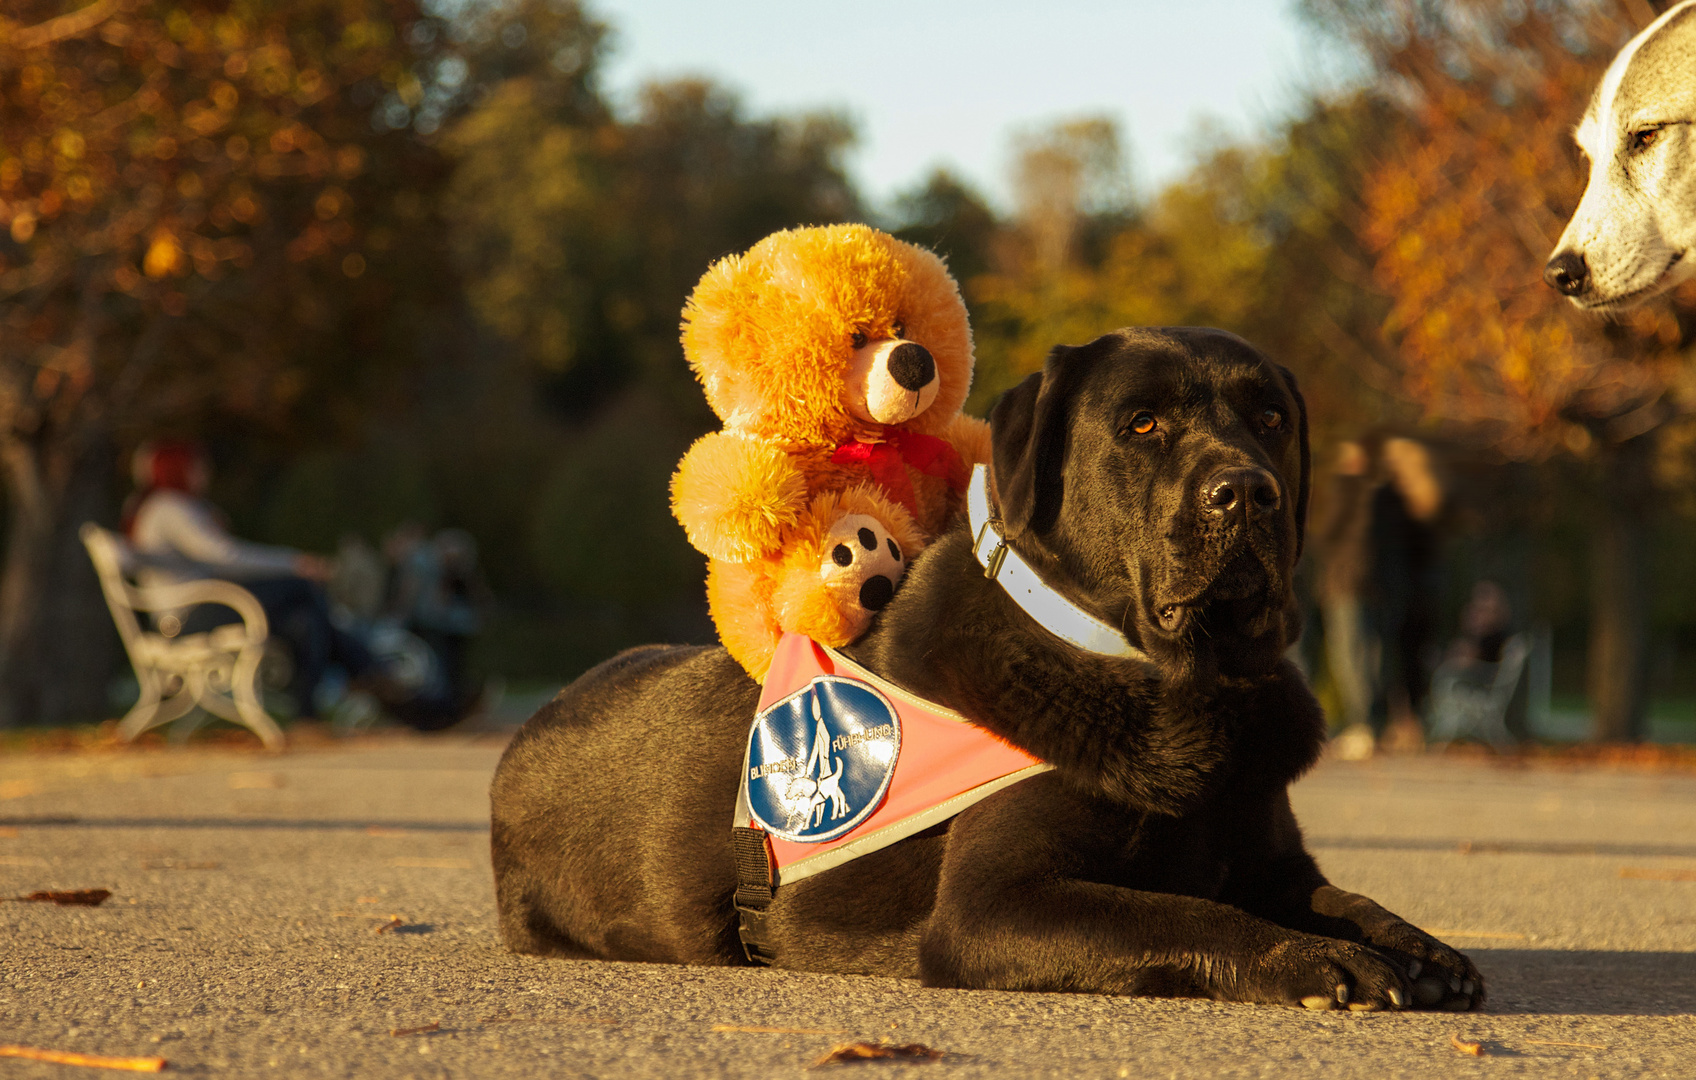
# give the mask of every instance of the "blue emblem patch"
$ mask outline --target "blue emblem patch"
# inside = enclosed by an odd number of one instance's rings
[[[823,674],[757,715],[751,730],[744,781],[754,821],[774,836],[793,842],[816,843],[839,838],[860,824],[880,805],[894,772],[900,748],[900,724],[895,708],[881,693],[862,682]]]

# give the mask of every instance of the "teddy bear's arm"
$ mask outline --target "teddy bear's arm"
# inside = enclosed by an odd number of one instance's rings
[[[942,437],[952,445],[969,471],[974,464],[989,464],[991,451],[990,428],[986,421],[961,413],[953,417],[941,433]]]
[[[778,548],[782,529],[796,522],[807,498],[806,478],[783,449],[757,438],[730,432],[715,432],[702,437],[687,451],[671,481],[672,508],[693,546],[713,558],[731,562],[746,562]]]

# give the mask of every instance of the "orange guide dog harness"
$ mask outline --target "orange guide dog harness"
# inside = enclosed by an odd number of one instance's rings
[[[912,694],[866,670],[834,650],[795,634],[781,639],[765,682],[744,757],[732,834],[738,882],[735,898],[741,939],[750,962],[770,963],[773,958],[765,923],[775,889],[878,850],[950,818],[999,790],[1053,768],[972,723],[968,718]],[[1053,590],[1004,540],[990,503],[988,471],[980,464],[973,470],[967,498],[974,557],[997,584],[1046,631],[1079,650],[1145,663],[1150,659],[1116,630]]]
[[[790,634],[781,639],[766,679],[744,758],[733,830],[738,876],[737,902],[744,945],[751,961],[769,963],[772,957],[764,942],[765,911],[777,886],[794,882],[881,849],[951,817],[999,790],[1051,767],[950,710],[913,695],[807,637]]]

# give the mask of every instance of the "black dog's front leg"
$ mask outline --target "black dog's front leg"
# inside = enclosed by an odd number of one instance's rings
[[[1123,819],[1099,821],[1100,803],[1067,793],[1056,774],[1047,774],[996,795],[963,814],[950,831],[934,908],[920,939],[920,975],[928,986],[1182,996],[1327,1008],[1401,1008],[1412,990],[1388,958],[1359,944],[1289,929],[1231,906],[1192,896],[1146,891],[1090,880],[1093,860],[1114,861],[1114,839],[1124,842]]]
[[[1484,980],[1469,958],[1371,900],[1331,885],[1305,848],[1286,794],[1281,793],[1263,819],[1272,823],[1272,835],[1261,847],[1268,857],[1240,866],[1223,893],[1225,899],[1284,927],[1366,945],[1390,957],[1408,974],[1416,1007],[1461,1011],[1482,1009],[1486,997]]]

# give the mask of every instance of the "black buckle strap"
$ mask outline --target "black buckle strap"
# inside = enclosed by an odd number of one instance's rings
[[[739,935],[750,963],[764,966],[771,964],[775,957],[767,932],[768,909],[775,894],[772,858],[767,833],[757,828],[732,827],[732,845],[737,881],[734,903],[739,916]]]

